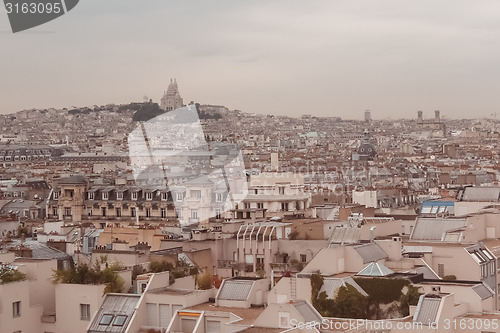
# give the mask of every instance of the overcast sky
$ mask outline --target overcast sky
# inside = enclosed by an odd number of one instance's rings
[[[113,0],[81,0],[78,6],[61,18],[25,32],[12,34],[5,12],[0,10],[0,113],[9,113],[28,108],[65,107],[140,101],[145,94],[158,103],[171,78],[176,77],[185,104],[192,100],[257,113],[299,116],[305,114],[341,117],[347,119],[362,119],[364,109],[371,109],[373,118],[414,118],[417,110],[424,110],[424,116],[432,117],[434,109],[451,118],[488,116],[500,110],[500,2],[484,0],[479,2],[457,0],[331,1],[259,1],[229,0],[225,1]]]

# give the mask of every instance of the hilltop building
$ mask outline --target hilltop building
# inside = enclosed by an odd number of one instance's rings
[[[178,85],[177,84],[176,79],[172,80],[172,78],[168,87],[161,100],[161,104],[160,105],[161,109],[166,110],[164,111],[169,111],[177,109],[183,106],[183,100],[179,93]]]

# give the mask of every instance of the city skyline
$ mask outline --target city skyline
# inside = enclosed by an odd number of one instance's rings
[[[141,101],[144,94],[158,103],[172,76],[177,78],[186,105],[191,101],[225,106],[251,113],[298,116],[305,114],[320,116],[337,116],[346,119],[362,119],[364,110],[371,109],[373,119],[414,118],[417,110],[423,110],[425,115],[439,109],[448,118],[490,117],[497,112],[500,102],[495,90],[498,67],[496,60],[500,52],[495,41],[500,32],[497,16],[500,5],[491,1],[479,5],[462,2],[393,2],[385,1],[374,4],[364,0],[353,3],[319,1],[306,4],[298,2],[221,2],[216,5],[203,3],[177,4],[154,1],[142,8],[137,2],[110,1],[102,3],[87,1],[60,19],[26,32],[11,35],[5,12],[0,15],[0,38],[2,42],[2,103],[0,114],[11,113],[24,109],[97,105]]]

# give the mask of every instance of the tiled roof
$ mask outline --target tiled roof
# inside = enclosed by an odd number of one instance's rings
[[[59,180],[59,184],[86,184],[85,177],[81,175],[73,175],[73,176],[62,178]]]
[[[375,243],[366,243],[368,244],[357,245],[359,246],[354,246],[354,248],[358,254],[362,257],[364,263],[374,262],[379,260],[388,258],[387,254],[380,246]]]
[[[402,252],[403,254],[412,253],[432,253],[433,249],[432,246],[403,246],[403,250]]]
[[[414,317],[414,322],[422,323],[424,325],[428,325],[432,323],[436,322],[439,308],[441,301],[441,297],[431,297],[427,295],[422,295],[419,301]]]
[[[349,228],[341,227],[335,227],[331,235],[329,240],[329,244],[349,244],[356,243],[359,241],[360,235],[360,228],[354,227],[347,227]]]
[[[122,294],[108,294],[104,300],[101,307],[96,315],[87,332],[90,333],[111,332],[116,333],[125,332],[130,322],[131,318],[140,299],[140,295]]]
[[[22,242],[22,246],[31,250],[32,250],[32,259],[58,259],[62,260],[71,258],[71,256],[66,253],[46,245],[37,241],[31,240],[27,240]],[[21,246],[21,241],[17,239],[5,245],[4,248],[8,249],[9,248],[15,248]]]
[[[500,187],[467,187],[464,191],[462,198],[463,201],[491,202],[495,202],[500,200]]]
[[[296,310],[303,316],[304,320],[304,322],[317,322],[321,323],[323,318],[318,314],[310,304],[304,301],[300,301],[293,304]]]
[[[475,285],[473,288],[472,288],[481,299],[482,300],[489,298],[494,296],[494,292],[488,287],[483,283]]]

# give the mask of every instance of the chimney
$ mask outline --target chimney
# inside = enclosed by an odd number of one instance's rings
[[[436,121],[440,121],[440,112],[439,110],[435,110],[435,119]]]
[[[423,120],[423,115],[422,111],[418,111],[418,122],[422,122]]]
[[[371,226],[369,230],[370,230],[370,243],[373,243],[374,242],[375,234],[374,232],[376,228],[376,226]]]

